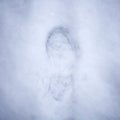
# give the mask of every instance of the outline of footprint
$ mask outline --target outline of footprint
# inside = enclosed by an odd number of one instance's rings
[[[74,84],[70,81],[73,81],[72,72],[72,67],[74,67],[76,51],[76,45],[74,41],[72,41],[72,36],[71,38],[70,33],[68,29],[64,27],[55,27],[57,28],[53,28],[49,33],[46,42],[46,51],[49,59],[47,60],[51,60],[53,64],[52,63],[53,67],[55,64],[55,71],[52,72],[56,73],[57,70],[57,74],[53,74],[49,78],[49,87],[48,91],[56,101],[61,101],[65,94],[71,86],[71,90],[72,88],[72,84]],[[67,79],[68,85],[66,85],[64,84]]]

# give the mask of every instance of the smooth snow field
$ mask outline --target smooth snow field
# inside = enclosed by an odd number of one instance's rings
[[[0,0],[0,120],[120,120],[120,1],[118,0]]]

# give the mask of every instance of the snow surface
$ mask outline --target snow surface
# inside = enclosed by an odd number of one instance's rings
[[[0,120],[120,120],[120,52],[120,1],[118,0],[44,0],[11,0],[13,1],[5,0],[1,0],[0,3]]]

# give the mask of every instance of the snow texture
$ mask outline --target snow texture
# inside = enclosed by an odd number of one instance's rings
[[[0,120],[120,120],[120,44],[120,0],[44,0],[0,0]]]

